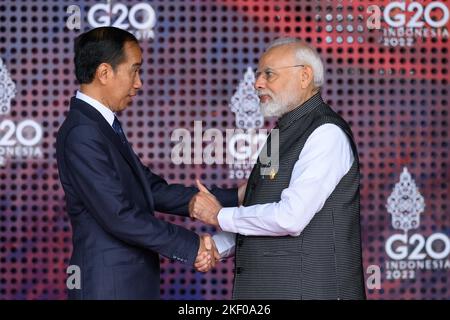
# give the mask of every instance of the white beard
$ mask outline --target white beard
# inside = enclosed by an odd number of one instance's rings
[[[295,105],[296,95],[287,93],[285,95],[278,98],[273,98],[268,102],[264,103],[260,103],[261,111],[264,117],[280,117],[291,110],[291,108]],[[270,96],[273,97],[273,95]]]
[[[287,108],[279,103],[272,101],[269,102],[260,104],[261,110],[262,113],[264,117],[279,117],[283,115],[283,114],[287,112]]]

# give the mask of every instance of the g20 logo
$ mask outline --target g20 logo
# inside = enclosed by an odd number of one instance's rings
[[[448,236],[442,233],[434,233],[426,239],[422,234],[414,234],[408,239],[407,234],[395,234],[388,238],[385,245],[385,250],[389,257],[395,260],[402,260],[407,258],[409,260],[424,260],[427,255],[433,259],[439,260],[447,257],[450,253],[450,241]],[[441,250],[436,250],[440,243]],[[411,253],[409,249],[410,245],[413,248]],[[399,244],[394,248],[395,243]],[[422,251],[425,247],[425,252]]]
[[[444,3],[438,1],[434,1],[425,6],[418,2],[410,2],[407,7],[406,2],[393,2],[388,4],[385,9],[383,16],[386,23],[392,27],[400,27],[405,26],[411,28],[419,28],[424,26],[424,22],[420,21],[423,15],[425,23],[434,28],[439,28],[445,26],[449,19],[449,11],[447,7]],[[440,10],[442,14],[441,18],[435,22],[431,16],[432,10]],[[416,12],[407,23],[405,11],[410,12]],[[400,9],[402,13],[395,13],[392,20],[391,13],[394,9]]]
[[[445,4],[439,1],[435,1],[425,4],[413,1],[408,4],[404,2],[395,1],[390,3],[384,8],[383,15],[384,20],[390,27],[397,28],[401,27],[414,28],[421,28],[426,24],[433,28],[440,28],[446,25],[449,20],[449,9]],[[367,12],[372,14],[368,17],[367,24],[368,28],[373,29],[381,29],[381,10],[379,6],[375,5],[368,6]],[[407,18],[410,14],[406,13],[414,13],[407,22]],[[437,20],[434,20],[433,13],[438,16]]]
[[[32,147],[38,144],[41,140],[43,136],[42,128],[39,124],[32,120],[28,119],[21,122],[16,126],[14,122],[10,120],[5,120],[0,122],[0,147],[1,146],[9,147],[14,146],[18,143],[23,146]],[[5,133],[1,136],[1,132]]]
[[[156,15],[154,9],[148,3],[140,3],[133,5],[130,10],[125,4],[117,3],[113,5],[100,3],[98,3],[91,7],[87,15],[88,23],[94,28],[106,26],[113,26],[124,30],[128,30],[134,34],[139,39],[146,39],[154,37],[153,29],[156,23]]]

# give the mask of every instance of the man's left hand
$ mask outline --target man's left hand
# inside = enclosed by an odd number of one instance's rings
[[[210,193],[208,189],[198,180],[196,180],[197,187],[199,191],[191,200],[189,204],[189,208],[190,216],[203,222],[207,224],[215,226],[220,228],[217,216],[222,207],[220,203],[214,195]]]

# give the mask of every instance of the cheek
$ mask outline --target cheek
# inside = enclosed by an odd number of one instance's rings
[[[122,79],[122,80],[119,87],[117,89],[117,94],[122,96],[122,98],[129,93],[130,89],[130,81],[127,79]]]
[[[290,94],[299,90],[300,89],[299,85],[297,81],[287,81],[277,86],[276,91],[277,93],[281,95]]]
[[[135,77],[134,76],[130,76],[128,79],[127,83],[128,89],[132,88],[135,81]]]
[[[279,96],[282,91],[282,87],[281,89],[280,86],[276,85],[269,85],[271,86],[267,86],[267,90],[274,96]]]

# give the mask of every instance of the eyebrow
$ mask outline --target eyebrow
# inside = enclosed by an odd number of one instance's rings
[[[142,66],[142,61],[138,63],[134,63],[132,66],[132,68],[138,67]]]
[[[267,66],[265,67],[260,69],[258,68],[255,70],[260,71],[264,71],[276,69],[269,66]]]

